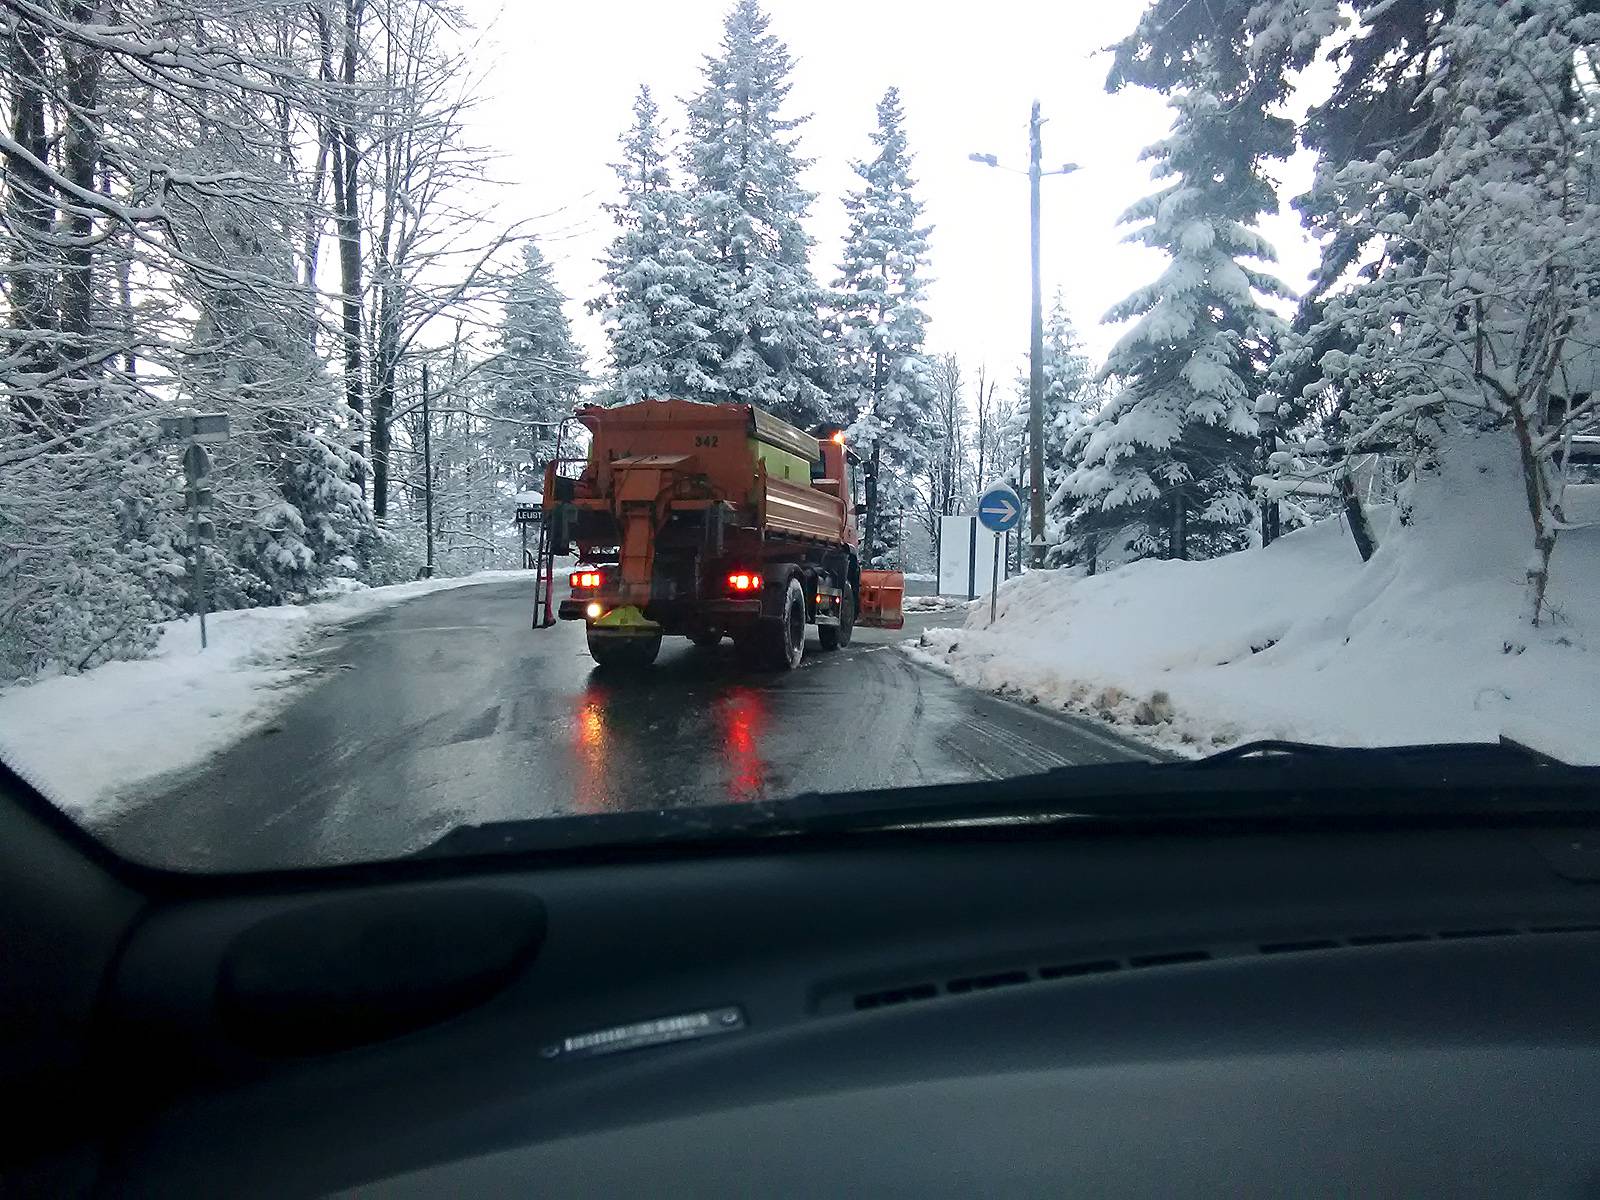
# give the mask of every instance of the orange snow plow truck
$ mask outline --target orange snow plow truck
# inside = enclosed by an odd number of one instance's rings
[[[559,604],[559,618],[585,621],[590,654],[602,666],[643,666],[655,661],[663,635],[684,636],[703,647],[729,637],[749,665],[791,670],[802,661],[806,625],[816,625],[821,646],[828,651],[848,644],[855,625],[902,628],[903,574],[859,567],[856,517],[866,510],[854,494],[853,467],[858,463],[841,432],[827,428],[810,435],[750,405],[647,400],[614,408],[584,407],[576,416],[593,437],[579,478],[562,478],[555,462],[546,467],[543,507],[553,554],[570,554],[575,543],[580,565],[571,575],[571,596]]]

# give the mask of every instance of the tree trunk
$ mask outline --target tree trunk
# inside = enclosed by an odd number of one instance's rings
[[[55,218],[52,191],[47,174],[19,154],[6,155],[6,220],[13,235],[9,280],[11,323],[17,332],[13,351],[20,374],[48,372],[53,354],[47,335],[54,325],[50,304],[50,252],[43,242]],[[19,16],[6,52],[11,139],[41,164],[48,161],[49,145],[45,117],[45,86],[46,43],[36,24]],[[35,426],[46,420],[41,396],[19,397],[24,419]]]
[[[1172,495],[1170,517],[1168,558],[1176,560],[1183,560],[1187,558],[1187,513],[1186,496],[1182,487],[1174,489]]]
[[[309,294],[316,288],[322,238],[325,224],[322,208],[330,157],[335,151],[335,142],[339,135],[339,125],[329,114],[318,117],[317,127],[318,137],[317,154],[304,217],[302,281]],[[315,12],[319,53],[319,79],[330,92],[334,80],[332,35],[325,7],[317,7]],[[311,352],[315,353],[320,321],[315,301],[307,305],[305,336]],[[335,178],[336,199],[342,184],[342,174]]]
[[[101,131],[96,119],[100,100],[102,52],[79,45],[63,46],[65,65],[65,107],[63,145],[63,168],[68,179],[77,188],[90,193],[96,192],[101,148]],[[93,211],[79,201],[69,205],[67,227],[72,243],[66,251],[61,290],[61,331],[63,335],[63,358],[81,364],[72,370],[80,379],[100,373],[91,345],[94,299],[93,268]],[[79,1],[68,6],[67,16],[76,23],[90,25],[97,15],[91,5]],[[82,417],[83,394],[73,389],[62,399],[62,408],[71,421]]]
[[[137,376],[137,355],[134,336],[135,316],[132,291],[131,264],[134,251],[132,238],[127,236],[128,231],[122,229],[114,239],[106,242],[116,256],[110,269],[115,272],[116,288],[116,301],[120,322],[116,332],[123,343],[122,372],[131,381]],[[110,172],[103,162],[100,169],[100,192],[109,197],[112,191]]]
[[[345,91],[340,103],[341,113],[333,144],[335,185],[335,222],[339,240],[344,361],[344,383],[347,406],[357,417],[358,427],[366,409],[362,346],[362,275],[359,203],[359,152],[356,139],[353,95],[356,82],[360,24],[365,0],[345,0],[341,80]],[[365,492],[365,472],[357,468],[357,481]],[[365,439],[363,435],[357,443],[358,452],[366,453]]]
[[[1338,486],[1345,514],[1354,540],[1363,562],[1369,561],[1375,552],[1376,544],[1369,522],[1351,476],[1347,472],[1339,480]]]
[[[399,302],[394,284],[385,284],[379,303],[377,358],[377,371],[372,399],[371,424],[373,483],[372,493],[374,516],[380,519],[386,518],[389,483],[391,434],[390,421],[396,389],[400,333],[399,326]]]
[[[1534,532],[1534,551],[1527,568],[1529,621],[1534,627],[1540,624],[1549,578],[1549,566],[1558,531],[1550,522],[1550,513],[1545,501],[1542,463],[1533,442],[1533,434],[1524,405],[1523,398],[1519,396],[1510,405],[1514,431],[1517,441],[1527,504]],[[1543,395],[1536,393],[1539,408],[1543,407]]]

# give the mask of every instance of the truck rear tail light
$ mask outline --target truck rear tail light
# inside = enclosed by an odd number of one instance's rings
[[[737,591],[748,591],[759,587],[760,576],[745,572],[735,572],[728,575],[728,582],[730,589]]]
[[[572,572],[569,581],[571,587],[575,589],[589,589],[601,587],[604,579],[603,573],[596,571]]]

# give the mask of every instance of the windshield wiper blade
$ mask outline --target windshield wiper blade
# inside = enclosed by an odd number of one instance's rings
[[[1498,759],[1508,753],[1515,757],[1545,766],[1566,767],[1570,765],[1556,757],[1501,734],[1497,742],[1443,743],[1381,747],[1354,747],[1280,739],[1259,739],[1238,744],[1190,762],[1188,766],[1214,766],[1252,759],[1324,758],[1331,755],[1358,756],[1366,760],[1387,757],[1412,761],[1432,759],[1487,756]]]
[[[1242,743],[1208,755],[1189,764],[1211,766],[1236,762],[1249,758],[1313,756],[1335,752],[1341,748],[1330,745],[1279,739],[1259,739]]]
[[[739,841],[782,836],[998,823],[1081,822],[1154,823],[1225,819],[1418,819],[1600,815],[1600,767],[1574,767],[1500,743],[1465,743],[1372,749],[1325,747],[1261,754],[1241,745],[1231,757],[1181,762],[1095,764],[1000,780],[835,794],[805,793],[787,799],[584,816],[540,817],[462,826],[416,854],[427,857]]]

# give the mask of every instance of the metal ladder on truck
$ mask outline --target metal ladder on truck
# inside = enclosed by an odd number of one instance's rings
[[[553,598],[554,588],[556,547],[551,528],[552,520],[559,519],[554,496],[543,497],[544,518],[538,524],[538,534],[533,559],[535,596],[531,628],[535,630],[552,627],[558,622]],[[549,492],[554,486],[560,464],[567,420],[558,423],[553,459],[545,473],[545,491]]]
[[[553,600],[555,565],[554,543],[550,535],[548,510],[545,519],[540,522],[533,564],[535,573],[534,586],[534,604],[531,628],[536,630],[550,627],[557,624]]]

